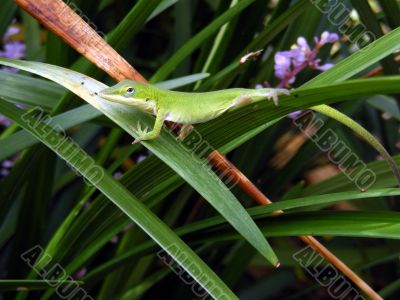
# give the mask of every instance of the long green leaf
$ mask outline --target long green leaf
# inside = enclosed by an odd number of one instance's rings
[[[389,238],[390,239],[400,239],[400,213],[383,211],[364,212],[358,211],[359,212],[343,211],[339,212],[333,211],[320,211],[313,212],[290,214],[286,214],[274,217],[270,217],[262,219],[257,222],[260,226],[264,234],[268,236],[289,236],[312,235],[317,236],[328,235],[350,237]],[[200,238],[200,235],[196,235],[196,241],[200,242],[204,240],[211,241],[209,240],[219,241],[224,240],[237,239],[236,234],[229,229],[224,229],[224,227],[219,227],[215,229],[203,232],[203,239]]]

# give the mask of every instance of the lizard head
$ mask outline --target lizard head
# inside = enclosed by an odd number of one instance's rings
[[[135,106],[141,109],[146,111],[153,112],[155,108],[156,104],[154,97],[153,88],[151,85],[130,80],[124,80],[111,87],[104,89],[97,94],[102,98],[110,101],[128,105]]]

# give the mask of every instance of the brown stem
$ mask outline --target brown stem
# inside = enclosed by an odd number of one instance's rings
[[[29,13],[41,23],[63,39],[69,45],[105,72],[110,76],[117,80],[129,79],[144,82],[147,80],[138,72],[110,46],[106,43],[100,35],[76,13],[67,5],[62,0],[14,0],[18,5]],[[311,246],[353,281],[362,290],[372,299],[383,299],[375,292],[360,278],[343,263],[317,241],[312,236],[299,237],[305,242]],[[225,171],[228,165],[233,174],[236,174],[240,187],[244,190],[261,205],[268,204],[272,202],[257,189],[251,181],[245,176],[222,155],[215,150],[210,157],[210,159],[220,163],[214,163]],[[281,213],[280,210],[275,213]]]
[[[111,47],[104,40],[100,35],[73,10],[66,4],[62,1],[58,0],[15,0],[16,3],[61,38],[68,44],[105,72],[118,81],[128,78],[134,80],[144,82],[146,81],[142,75],[138,72],[123,58]]]

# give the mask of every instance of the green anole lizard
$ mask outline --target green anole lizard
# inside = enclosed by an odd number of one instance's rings
[[[134,106],[144,111],[155,115],[156,119],[152,130],[148,132],[146,128],[142,130],[139,121],[136,130],[138,137],[133,143],[157,138],[160,134],[164,121],[171,121],[176,123],[183,124],[179,137],[181,140],[190,132],[191,124],[201,123],[216,118],[225,112],[238,106],[267,99],[273,100],[276,106],[278,103],[278,96],[282,94],[288,95],[289,91],[285,89],[274,89],[270,88],[260,89],[248,89],[236,88],[210,92],[196,93],[190,93],[173,91],[160,88],[150,84],[141,83],[129,80],[124,80],[113,86],[100,91],[98,95],[104,99],[122,104]],[[371,134],[358,124],[345,115],[325,105],[321,105],[311,108],[339,121],[347,126],[359,134],[380,153],[385,157],[397,179],[400,186],[400,172],[396,164],[384,147]]]
[[[274,89],[270,88],[258,89],[250,89],[236,88],[217,91],[199,93],[179,92],[160,88],[153,85],[129,80],[124,80],[113,86],[105,89],[98,93],[99,96],[110,101],[133,106],[156,116],[155,123],[152,130],[148,132],[147,128],[142,129],[138,121],[136,130],[138,137],[134,143],[146,140],[151,140],[158,137],[162,128],[164,121],[171,121],[176,123],[183,124],[180,135],[181,140],[190,130],[191,125],[208,121],[214,119],[232,108],[252,102],[259,101],[266,99],[273,100],[276,106],[278,103],[278,96],[281,94],[289,95],[289,91],[285,89]]]

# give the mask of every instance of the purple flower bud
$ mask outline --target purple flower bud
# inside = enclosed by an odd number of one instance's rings
[[[140,155],[137,159],[137,161],[135,162],[139,163],[146,159],[148,157],[145,155]]]
[[[7,40],[10,36],[12,36],[16,34],[20,31],[18,27],[14,26],[9,26],[7,29],[7,30],[3,37],[3,40]]]
[[[327,43],[329,38],[330,33],[326,31],[324,31],[321,35],[320,45],[321,43],[322,45]]]
[[[256,84],[255,87],[255,89],[260,89],[264,88],[262,84]]]
[[[328,42],[333,43],[339,40],[339,35],[335,33],[332,33],[329,35]]]
[[[321,40],[319,41],[320,45],[323,45],[327,43],[332,43],[336,42],[339,38],[339,36],[335,33],[329,33],[328,31],[324,31],[321,35]]]
[[[82,268],[76,272],[74,277],[76,278],[74,279],[79,279],[86,275],[87,271],[87,269],[88,268],[84,267]]]
[[[306,53],[310,52],[311,50],[308,43],[305,38],[301,36],[297,40],[297,44],[300,49]]]
[[[2,167],[6,168],[10,168],[14,166],[14,162],[10,160],[6,160],[1,163]]]

